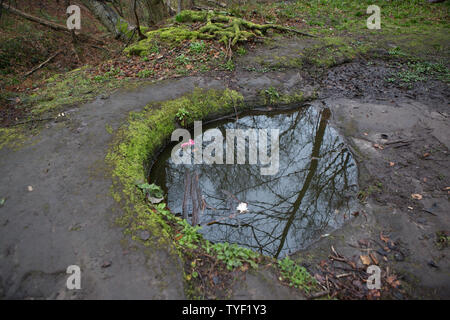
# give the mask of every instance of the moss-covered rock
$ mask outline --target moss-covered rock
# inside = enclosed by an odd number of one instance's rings
[[[161,29],[150,31],[146,33],[147,39],[142,40],[132,45],[125,49],[125,53],[135,55],[145,56],[149,54],[154,46],[156,42],[164,42],[170,44],[178,44],[184,40],[194,40],[198,38],[203,39],[211,38],[204,35],[197,31],[193,31],[185,26],[173,26],[171,27],[161,28]]]

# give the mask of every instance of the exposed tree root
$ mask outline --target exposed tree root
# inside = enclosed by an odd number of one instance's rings
[[[239,18],[216,13],[212,11],[196,11],[186,10],[179,13],[176,17],[176,21],[181,22],[206,22],[206,25],[197,30],[199,31],[198,38],[205,39],[215,39],[227,45],[231,40],[231,46],[235,45],[239,42],[247,41],[253,38],[264,36],[269,29],[277,30],[283,32],[293,32],[293,33],[305,36],[313,37],[315,36],[294,29],[274,24],[258,24]]]

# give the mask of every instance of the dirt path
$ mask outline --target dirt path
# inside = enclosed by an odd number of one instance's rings
[[[103,162],[112,136],[106,128],[110,126],[115,130],[124,122],[129,112],[139,110],[150,102],[175,98],[193,90],[195,86],[220,89],[228,86],[241,92],[248,103],[255,103],[261,90],[273,86],[287,93],[294,93],[300,89],[309,97],[320,84],[299,68],[266,72],[248,71],[241,67],[250,65],[246,57],[231,77],[194,77],[167,81],[128,92],[119,92],[68,111],[65,120],[50,124],[30,143],[16,151],[5,148],[0,151],[0,196],[8,198],[0,211],[0,297],[12,298],[93,299],[119,298],[178,299],[184,298],[182,262],[166,247],[152,250],[137,248],[137,244],[126,239],[113,221],[122,212],[110,195],[111,180]],[[314,264],[327,256],[331,245],[345,255],[358,256],[361,252],[346,244],[368,237],[377,237],[382,230],[403,244],[407,253],[402,260],[388,260],[388,264],[403,274],[403,280],[411,286],[408,295],[449,297],[449,273],[448,248],[438,251],[433,234],[440,230],[449,230],[448,192],[441,189],[450,185],[448,172],[449,124],[448,86],[430,82],[408,90],[393,87],[384,81],[389,69],[385,62],[369,66],[364,60],[333,68],[321,84],[321,93],[316,107],[328,106],[332,111],[334,124],[347,138],[349,144],[355,151],[360,167],[360,181],[362,190],[377,181],[383,185],[381,192],[367,196],[365,214],[353,219],[340,230],[295,257],[314,270]],[[277,283],[273,275],[248,275],[235,291],[235,298],[303,298]],[[82,272],[82,290],[68,291],[65,286],[67,266],[80,265]],[[403,147],[387,147],[386,142],[402,139],[411,142]],[[282,54],[292,57],[296,55],[295,49],[302,46],[290,46]],[[420,203],[411,199],[411,193],[419,193],[424,196]],[[384,150],[373,148],[374,143],[385,145]],[[422,159],[425,152],[431,152],[431,158]]]
[[[214,81],[206,83],[198,79],[183,79],[168,83],[142,88],[133,92],[118,93],[107,99],[99,99],[81,107],[69,111],[65,121],[50,124],[32,143],[16,151],[6,149],[0,150],[1,174],[0,194],[8,199],[0,211],[1,280],[0,285],[0,295],[9,298],[89,298],[93,299],[124,298],[173,299],[184,298],[181,262],[167,250],[156,250],[149,255],[121,241],[123,237],[121,230],[114,226],[114,220],[121,211],[110,195],[111,180],[106,174],[104,159],[112,136],[106,130],[107,125],[117,128],[125,119],[128,112],[141,108],[150,101],[170,99],[192,90],[195,86],[218,86]],[[64,287],[68,276],[65,271],[69,265],[79,265],[82,272],[82,290],[67,291]],[[32,186],[33,191],[28,191],[28,186]]]

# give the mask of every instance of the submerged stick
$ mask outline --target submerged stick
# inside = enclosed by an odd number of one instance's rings
[[[187,202],[189,198],[189,196],[191,192],[191,183],[190,170],[188,169],[186,169],[185,174],[185,186],[183,202],[182,207],[182,212],[183,218],[187,220],[188,217]]]
[[[198,213],[199,205],[197,196],[196,183],[196,178],[194,175],[191,179],[191,190],[192,210],[192,216],[191,225],[194,226],[198,224]],[[197,178],[198,180],[198,175]]]

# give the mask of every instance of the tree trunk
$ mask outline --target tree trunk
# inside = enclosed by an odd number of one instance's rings
[[[143,34],[140,27],[139,17],[137,13],[137,0],[134,0],[133,7],[133,11],[135,16],[136,22],[136,27],[138,34],[140,40],[146,39],[146,36],[144,35]]]
[[[111,7],[105,2],[100,0],[81,0],[84,6],[86,6],[94,15],[107,29],[111,33],[117,38],[121,38],[123,40],[128,40],[133,31],[134,26],[130,25],[127,21],[120,17],[118,13]]]
[[[144,2],[147,8],[149,16],[148,21],[148,25],[154,25],[161,21],[165,18],[168,17],[168,8],[164,1],[165,0],[144,0]]]

